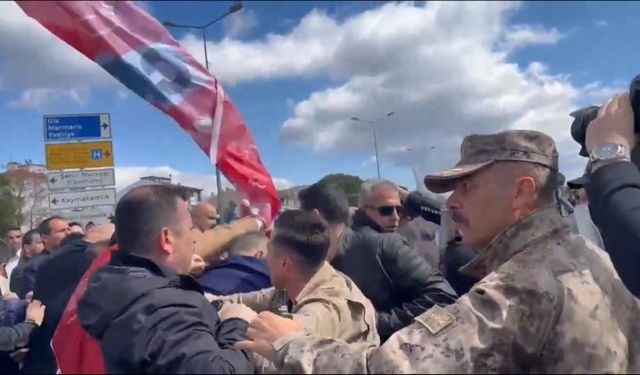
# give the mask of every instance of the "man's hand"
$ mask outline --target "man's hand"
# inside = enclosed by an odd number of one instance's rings
[[[274,362],[276,358],[276,352],[272,345],[279,339],[294,333],[303,331],[303,324],[297,320],[284,318],[276,315],[270,312],[262,312],[252,321],[247,334],[251,341],[238,342],[235,346],[236,349],[252,351]]]
[[[189,273],[195,277],[199,276],[204,272],[206,265],[203,259],[198,255],[194,253],[192,257],[192,259]]]
[[[634,132],[634,119],[633,110],[630,102],[629,95],[625,93],[616,95],[609,100],[605,105],[601,107],[596,118],[587,126],[585,146],[589,154],[594,149],[607,143],[612,143],[624,145],[629,154],[636,144],[636,138]]]
[[[44,317],[46,306],[42,305],[41,301],[35,300],[28,305],[26,312],[26,321],[33,321],[38,327],[42,324]]]
[[[15,351],[10,354],[10,358],[14,361],[19,363],[24,362],[29,351],[29,349],[27,348],[23,348]]]
[[[25,300],[30,303],[31,301],[32,303],[33,297],[33,291],[28,292],[25,296]]]
[[[112,236],[115,231],[115,225],[111,223],[105,223],[107,224],[102,224],[95,227],[94,229],[87,232],[84,239],[86,242],[93,243],[106,242],[110,241]]]
[[[257,317],[257,313],[255,311],[243,304],[228,303],[224,303],[218,313],[220,317],[221,321],[223,321],[234,318],[238,318],[250,323]]]
[[[213,301],[221,299],[221,297],[210,293],[206,293],[205,291],[204,296],[209,303],[213,302]]]

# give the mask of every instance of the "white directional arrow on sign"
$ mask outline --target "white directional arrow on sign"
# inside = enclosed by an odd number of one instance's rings
[[[49,198],[49,205],[52,210],[59,210],[73,208],[89,207],[98,206],[115,205],[116,201],[116,192],[114,188],[106,188],[108,189],[90,190],[76,191],[56,193],[50,193]]]
[[[73,189],[77,188],[98,187],[112,186],[115,185],[115,178],[114,169],[106,169],[88,170],[80,171],[58,172],[49,172],[47,176],[47,181],[49,190]]]

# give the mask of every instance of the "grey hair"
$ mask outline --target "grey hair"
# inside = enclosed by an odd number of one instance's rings
[[[366,202],[370,200],[373,195],[374,190],[380,187],[387,187],[399,191],[399,187],[393,182],[388,180],[372,179],[366,181],[362,183],[359,196],[359,207],[363,208]]]

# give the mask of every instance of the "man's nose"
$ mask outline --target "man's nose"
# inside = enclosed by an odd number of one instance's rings
[[[454,191],[449,197],[446,202],[446,207],[451,211],[453,211],[461,208],[461,206],[456,191]]]

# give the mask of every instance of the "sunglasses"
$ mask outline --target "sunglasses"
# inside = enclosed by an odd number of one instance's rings
[[[370,206],[370,208],[375,209],[377,210],[380,215],[386,217],[386,216],[390,216],[395,212],[399,215],[401,214],[402,210],[402,206],[382,206],[376,207]]]

